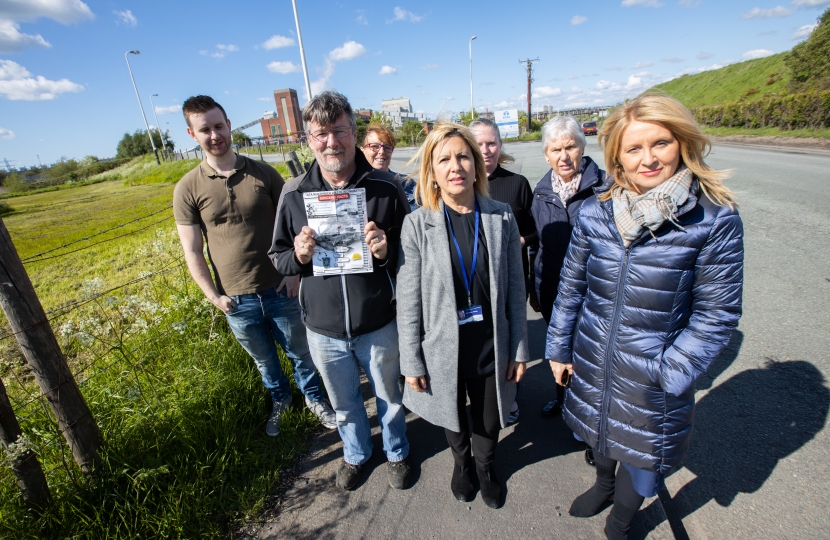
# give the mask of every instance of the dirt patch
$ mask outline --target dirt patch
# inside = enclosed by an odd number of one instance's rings
[[[764,146],[769,147],[792,148],[830,151],[830,139],[789,137],[773,136],[753,136],[731,135],[723,137],[710,137],[715,144],[720,143],[751,146]]]

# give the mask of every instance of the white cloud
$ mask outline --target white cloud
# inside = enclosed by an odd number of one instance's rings
[[[713,53],[705,52],[701,52],[695,57],[700,60],[705,60],[711,58],[715,56]]]
[[[630,75],[627,82],[625,86],[626,89],[632,89],[641,87],[643,85],[641,76]]]
[[[387,23],[391,23],[399,21],[418,22],[422,20],[423,16],[416,15],[409,11],[407,11],[400,7],[395,7],[393,11],[393,17],[391,20],[387,20]]]
[[[658,8],[663,6],[664,4],[658,0],[623,0],[621,5],[624,7],[640,6],[645,7],[651,7]]]
[[[290,61],[273,61],[266,65],[268,70],[274,73],[286,74],[300,71],[300,66],[297,65]]]
[[[653,62],[638,62],[630,66],[630,69],[641,69],[647,67],[653,66]]]
[[[315,95],[326,89],[329,81],[334,72],[335,63],[330,59],[325,59],[325,66],[321,75],[317,80],[311,82],[311,92]]]
[[[588,20],[588,18],[584,16],[581,16],[577,15],[573,17],[572,16],[571,22],[570,20],[571,25],[578,25],[582,24]]]
[[[742,56],[743,60],[756,59],[766,57],[775,54],[771,51],[766,49],[756,49],[745,52]]]
[[[610,82],[606,80],[601,80],[597,82],[596,86],[599,90],[603,90],[611,86]]]
[[[29,101],[54,99],[57,94],[69,92],[79,92],[83,90],[82,86],[66,79],[55,81],[47,79],[42,76],[32,77],[31,73],[22,66],[10,60],[0,60],[0,95],[10,100],[25,100]]]
[[[570,92],[573,94],[580,94],[583,92],[581,88],[577,86],[573,86],[570,88]]]
[[[235,52],[239,51],[239,47],[235,45],[231,44],[217,44],[216,47],[218,50],[210,54],[211,58],[219,59],[223,58],[230,52]],[[203,55],[207,55],[209,51],[201,50],[198,52]]]
[[[362,14],[361,14],[354,20],[359,24],[364,25],[368,25],[368,19]]]
[[[335,62],[350,60],[366,54],[366,50],[364,46],[354,41],[347,41],[340,47],[334,49],[328,54],[329,59]]]
[[[661,61],[671,63],[680,63],[684,61],[684,59],[676,57],[666,57],[661,59]]]
[[[453,101],[455,98],[451,96],[444,96],[443,99],[445,101]]]
[[[274,35],[259,46],[265,50],[269,50],[293,46],[295,45],[295,40],[290,37],[279,35]]]
[[[47,48],[52,46],[39,34],[28,34],[20,32],[20,22],[33,22],[40,18],[49,18],[63,24],[68,24],[85,19],[94,19],[94,16],[87,5],[79,0],[62,0],[16,1],[2,0],[0,4],[0,53],[12,53],[17,52],[27,47],[38,47]]]
[[[155,112],[160,115],[175,113],[181,111],[182,107],[181,105],[173,105],[169,106],[155,106]]]
[[[830,4],[830,0],[793,0],[792,4],[799,8],[812,8],[821,7],[825,5]]]
[[[693,8],[698,6],[702,4],[702,0],[679,0],[678,5],[685,8]]]
[[[422,70],[430,70],[439,69],[441,65],[437,64],[427,64],[421,67]]]
[[[260,101],[265,102],[269,102],[273,99],[272,98],[264,97],[258,97],[257,100]]]
[[[756,7],[748,12],[741,13],[740,18],[743,19],[766,18],[777,18],[786,17],[792,14],[792,11],[782,6],[777,6],[770,9],[763,9]]]
[[[798,40],[808,38],[818,25],[818,23],[804,25],[798,28],[790,38],[790,40]]]
[[[493,107],[498,108],[502,108],[510,106],[514,102],[509,102],[505,100],[501,102],[493,105]]]
[[[16,135],[13,131],[0,127],[0,138],[9,140],[13,139],[17,136]]]
[[[137,19],[130,10],[119,11],[115,10],[113,12],[118,18],[120,23],[122,23],[128,26],[135,27],[138,23]]]
[[[227,52],[235,52],[239,51],[239,49],[236,45],[230,44],[227,45],[223,44],[217,44],[216,46],[219,50]]]
[[[393,75],[397,73],[397,69],[393,67],[387,65],[383,65],[379,72],[379,75]]]
[[[420,95],[430,95],[430,92],[426,91],[422,91],[421,90]]]
[[[541,87],[536,87],[534,92],[531,97],[535,99],[546,97],[551,97],[560,95],[562,92],[561,88],[556,88],[549,86],[539,86]]]

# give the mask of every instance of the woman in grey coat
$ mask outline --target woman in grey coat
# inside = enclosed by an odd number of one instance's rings
[[[501,506],[501,487],[492,467],[500,428],[504,427],[528,358],[524,283],[519,230],[509,206],[489,198],[485,164],[472,133],[462,125],[440,124],[427,137],[415,159],[420,158],[419,177],[415,195],[421,207],[404,220],[397,278],[397,307],[401,370],[407,381],[403,401],[408,408],[431,423],[444,427],[455,460],[450,489],[458,500],[468,502],[475,496],[472,474],[472,453],[484,503],[493,509]],[[472,426],[467,423],[466,400],[470,397]]]

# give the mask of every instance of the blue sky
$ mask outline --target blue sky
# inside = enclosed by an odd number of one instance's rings
[[[624,0],[479,2],[386,2],[297,0],[309,72],[314,88],[333,88],[347,95],[355,107],[378,109],[383,98],[408,96],[414,108],[432,118],[470,108],[468,38],[478,36],[473,43],[474,99],[477,108],[522,108],[526,91],[525,67],[517,60],[536,57],[532,106],[562,108],[588,104],[613,104],[670,78],[786,50],[806,37],[830,0]],[[123,55],[134,48],[142,54],[129,57],[150,125],[155,125],[149,100],[152,93],[160,124],[180,146],[192,146],[179,110],[184,99],[199,92],[211,95],[224,105],[233,123],[240,126],[273,109],[273,89],[296,88],[304,104],[305,91],[291,1],[126,2],[119,0],[0,0],[0,155],[17,167],[55,162],[61,157],[112,156],[122,134],[144,127]],[[247,132],[260,135],[258,126]]]

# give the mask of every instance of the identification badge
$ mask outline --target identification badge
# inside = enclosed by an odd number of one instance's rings
[[[458,324],[462,325],[474,322],[479,322],[484,320],[483,316],[482,307],[478,305],[473,305],[461,310],[457,310]]]

